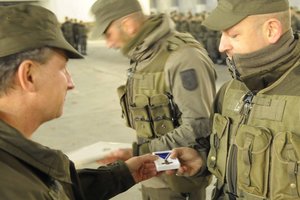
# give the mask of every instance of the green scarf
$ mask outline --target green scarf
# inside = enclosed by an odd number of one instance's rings
[[[297,62],[300,58],[300,47],[299,40],[294,37],[291,30],[290,30],[281,37],[279,41],[275,44],[269,46],[253,53],[241,55],[234,55],[233,59],[237,69],[240,74],[240,78],[247,86],[251,90],[260,90],[267,87],[277,80],[281,76]]]
[[[122,52],[125,56],[129,56],[130,58],[131,51],[135,50],[136,47],[140,45],[144,42],[145,38],[147,38],[151,32],[153,32],[156,28],[160,26],[163,20],[163,16],[161,15],[155,15],[157,16],[152,16],[148,18],[145,23],[135,37],[131,40],[122,48]]]

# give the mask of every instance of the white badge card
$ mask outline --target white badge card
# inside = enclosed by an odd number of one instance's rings
[[[167,170],[178,169],[180,167],[180,163],[178,159],[176,158],[170,158],[171,152],[171,150],[167,150],[169,151],[163,151],[153,152],[153,155],[155,155],[159,157],[156,161],[155,159],[156,170],[159,171],[163,171]]]

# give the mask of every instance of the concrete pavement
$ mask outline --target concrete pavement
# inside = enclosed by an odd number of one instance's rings
[[[45,124],[37,130],[32,139],[40,143],[55,149],[59,149],[66,153],[77,149],[100,141],[130,143],[135,140],[135,133],[131,129],[126,128],[122,119],[116,89],[120,85],[125,83],[126,77],[126,70],[128,67],[128,60],[122,56],[120,52],[106,49],[103,41],[88,41],[88,54],[84,60],[70,60],[68,66],[70,72],[75,83],[75,89],[68,93],[65,104],[64,113],[62,117],[51,121]],[[128,191],[113,198],[115,200],[138,200],[142,198],[139,191],[139,184]],[[216,70],[218,75],[217,87],[230,78],[225,66],[216,66]]]

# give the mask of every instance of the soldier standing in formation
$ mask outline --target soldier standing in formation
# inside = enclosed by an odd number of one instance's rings
[[[77,50],[83,55],[87,55],[87,33],[88,31],[86,25],[82,22],[84,21],[77,22],[77,18],[72,20],[67,17],[65,17],[65,21],[61,26],[62,31],[67,41]]]
[[[293,7],[291,7],[291,23],[293,24],[291,24],[293,31],[299,31],[300,33],[300,12],[297,8]]]
[[[224,64],[225,62],[225,56],[224,54],[219,52],[218,49],[219,42],[220,36],[218,32],[213,30],[208,29],[204,26],[202,24],[203,21],[207,15],[208,14],[204,12],[202,13],[197,13],[193,16],[190,12],[186,15],[182,13],[172,12],[171,14],[171,18],[172,18],[176,25],[176,30],[180,32],[187,32],[191,33],[196,40],[202,44],[204,48],[208,51],[209,56],[212,60],[215,63],[220,64]]]
[[[84,21],[80,21],[78,27],[78,51],[83,55],[87,55],[87,29],[84,23],[82,22]]]
[[[65,38],[69,43],[70,44],[74,47],[75,47],[75,41],[73,29],[73,23],[71,21],[68,17],[65,17],[65,21],[62,25],[61,27],[63,34]]]

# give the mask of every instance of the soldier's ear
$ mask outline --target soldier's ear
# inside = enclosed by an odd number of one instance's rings
[[[264,23],[265,38],[266,37],[270,44],[273,44],[277,42],[281,36],[282,34],[283,28],[281,23],[278,19],[274,18],[272,18],[268,20]]]
[[[24,60],[19,66],[17,73],[16,80],[17,82],[23,90],[27,91],[32,92],[35,90],[35,86],[33,78],[34,69],[36,64],[30,60]]]
[[[135,35],[138,29],[137,23],[136,22],[133,18],[127,17],[125,18],[121,21],[121,24],[123,29],[128,35],[133,36]]]

